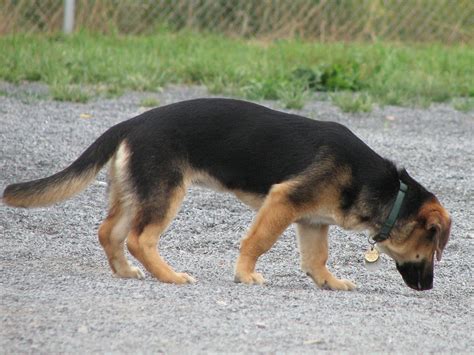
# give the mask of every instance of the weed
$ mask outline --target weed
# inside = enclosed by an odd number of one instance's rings
[[[291,75],[293,80],[301,82],[306,84],[307,88],[316,91],[322,91],[321,79],[322,73],[319,71],[306,67],[300,67],[292,71]]]
[[[140,102],[140,106],[147,107],[154,107],[159,106],[160,103],[158,99],[151,97],[146,97],[148,98],[143,98]]]
[[[369,94],[365,93],[358,93],[354,94],[349,92],[341,92],[341,93],[332,94],[331,98],[334,104],[340,108],[344,112],[356,113],[359,112],[369,112],[372,110],[372,106],[373,102]]]
[[[204,84],[207,88],[210,93],[213,94],[232,93],[235,89],[231,79],[223,75],[219,75],[214,78],[209,78],[205,80],[204,79]]]
[[[117,97],[122,95],[124,90],[120,85],[116,84],[109,84],[111,85],[107,85],[105,89],[105,94],[107,98],[112,98]]]
[[[290,81],[287,83],[282,85],[278,91],[277,90],[278,97],[282,102],[286,108],[291,109],[299,109],[303,108],[305,103],[308,99],[309,95],[308,87],[304,83],[296,81]]]
[[[41,74],[39,71],[31,70],[33,71],[29,71],[25,72],[24,76],[24,80],[31,81],[40,81],[42,78]]]
[[[452,103],[454,108],[459,111],[467,113],[469,112],[473,112],[474,110],[474,98],[470,97],[468,98],[459,98],[455,99]]]
[[[57,84],[50,87],[50,93],[53,99],[59,101],[68,101],[72,102],[85,103],[89,101],[92,95],[91,93],[83,89],[79,86],[75,85]]]
[[[350,90],[354,91],[359,90],[362,86],[360,82],[358,65],[354,63],[352,66],[344,66],[339,64],[323,65],[315,69],[305,68],[298,68],[291,73],[296,80],[302,80],[306,82],[308,87],[316,91],[327,91]]]
[[[278,99],[278,92],[279,88],[274,81],[270,80],[264,80],[252,79],[248,81],[248,83],[243,85],[237,89],[237,94],[251,100],[261,100],[263,99],[274,100]]]

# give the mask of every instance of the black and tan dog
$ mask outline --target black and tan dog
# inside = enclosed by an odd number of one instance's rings
[[[249,102],[227,99],[197,99],[157,108],[114,126],[97,139],[79,158],[63,171],[46,178],[7,186],[2,199],[9,206],[24,207],[45,206],[71,197],[85,188],[105,164],[110,161],[110,212],[99,230],[99,238],[114,273],[119,277],[144,278],[142,271],[130,265],[124,254],[125,241],[130,252],[159,281],[181,284],[195,281],[190,275],[175,272],[160,256],[157,247],[160,236],[177,213],[189,185],[195,183],[231,193],[258,212],[248,234],[242,241],[235,272],[236,282],[261,284],[265,280],[255,270],[257,259],[272,247],[282,232],[292,223],[296,224],[302,269],[321,287],[340,290],[352,290],[355,286],[352,282],[335,278],[326,267],[328,255],[328,225],[337,225],[349,230],[366,230],[379,241],[379,248],[393,258],[407,285],[418,290],[432,289],[434,256],[439,260],[448,240],[451,222],[449,215],[434,196],[409,176],[405,170],[398,170],[393,163],[379,156],[344,126],[337,123],[316,121],[295,115],[279,112]],[[389,218],[394,219],[384,238],[377,237]],[[399,191],[401,184],[407,187],[402,195]]]

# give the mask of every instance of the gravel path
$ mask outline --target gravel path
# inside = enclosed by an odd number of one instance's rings
[[[231,196],[197,188],[190,190],[180,213],[162,239],[161,248],[164,257],[179,271],[186,271],[199,280],[196,285],[180,286],[161,284],[148,275],[144,281],[113,278],[96,237],[97,227],[106,214],[105,172],[83,193],[65,203],[48,208],[25,210],[0,207],[0,353],[171,353],[305,353],[324,352],[468,353],[474,351],[473,282],[474,229],[472,218],[474,194],[473,115],[460,113],[447,106],[437,105],[429,109],[386,108],[362,115],[345,115],[327,101],[313,101],[299,113],[316,119],[338,121],[348,126],[378,152],[405,166],[410,173],[436,194],[453,216],[452,236],[441,263],[436,264],[434,289],[426,292],[414,291],[405,286],[393,263],[386,257],[380,270],[367,273],[361,261],[367,245],[366,237],[335,228],[331,230],[329,267],[338,276],[353,280],[359,285],[355,292],[335,292],[318,290],[300,270],[294,230],[289,228],[270,252],[261,258],[258,268],[270,282],[265,286],[249,286],[233,283],[233,267],[238,251],[238,243],[255,214]],[[141,112],[140,100],[151,95],[131,93],[117,99],[102,99],[86,104],[63,103],[44,100],[45,88],[40,85],[15,86],[0,83],[0,172],[0,189],[13,182],[46,176],[63,168],[108,127]],[[159,94],[152,94],[163,104],[208,95],[202,88],[172,87]],[[277,103],[267,103],[277,108]]]

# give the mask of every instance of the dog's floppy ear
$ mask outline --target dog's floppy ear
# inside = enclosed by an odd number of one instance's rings
[[[429,205],[422,209],[422,218],[426,221],[425,226],[426,230],[434,233],[434,242],[436,246],[436,260],[441,261],[442,253],[448,241],[450,234],[451,224],[451,220],[446,210],[437,202],[434,203],[430,203]]]

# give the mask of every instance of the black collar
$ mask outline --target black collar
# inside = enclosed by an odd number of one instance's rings
[[[390,233],[398,218],[400,212],[401,206],[405,197],[405,195],[408,189],[407,185],[400,181],[400,185],[399,190],[394,203],[388,217],[379,233],[374,236],[373,239],[376,242],[381,242],[386,240],[390,237]]]

